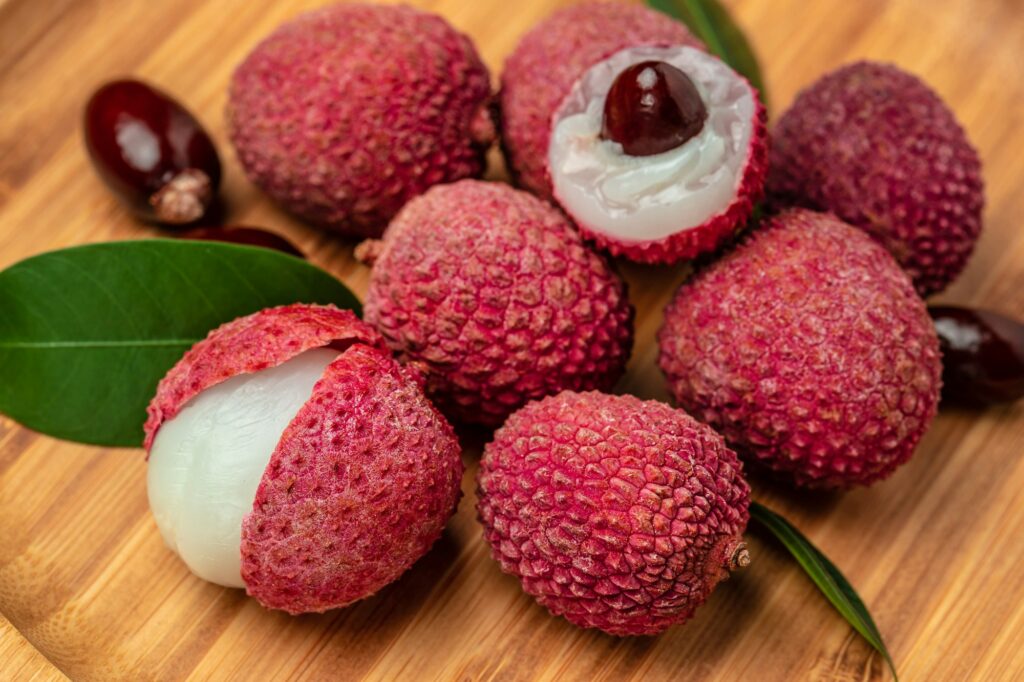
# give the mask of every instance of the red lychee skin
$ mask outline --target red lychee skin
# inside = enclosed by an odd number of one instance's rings
[[[590,67],[626,47],[683,45],[703,49],[703,45],[685,26],[666,15],[638,4],[587,2],[558,10],[526,34],[506,62],[501,78],[502,142],[511,173],[519,184],[545,198],[552,198],[552,187],[547,162],[549,142],[554,115],[574,84]]]
[[[919,294],[927,295],[944,289],[963,270],[980,232],[984,200],[980,158],[948,107],[924,82],[892,65],[861,62],[837,70],[804,90],[775,126],[767,191],[776,206],[791,204],[832,212],[877,238],[912,276]]]
[[[424,396],[414,375],[397,364],[388,351],[355,344],[329,365],[309,400],[285,430],[257,490],[252,512],[244,518],[242,530],[242,574],[248,593],[265,606],[295,614],[341,607],[371,595],[398,578],[435,543],[459,502],[463,470],[459,444],[450,425]]]
[[[669,264],[714,251],[728,241],[746,226],[756,204],[763,198],[765,179],[768,172],[768,137],[766,123],[766,111],[755,89],[747,83],[753,91],[756,105],[748,157],[732,202],[722,211],[699,225],[678,232],[662,239],[637,242],[624,242],[596,230],[577,220],[577,224],[582,233],[599,247],[608,250],[612,255],[624,257],[635,262],[651,264]]]
[[[934,327],[910,280],[884,248],[860,230],[826,214],[796,208],[772,218],[734,250],[684,283],[666,310],[664,324],[659,333],[659,362],[678,405],[717,429],[747,462],[759,464],[802,487],[845,488],[880,481],[909,459],[936,412],[941,384],[940,353]]]
[[[468,180],[436,187],[409,203],[390,225],[382,241],[362,246],[360,252],[375,261],[365,304],[365,320],[376,327],[404,360],[425,370],[427,391],[446,415],[464,422],[495,426],[526,401],[566,389],[609,389],[622,375],[632,347],[633,309],[627,299],[625,285],[603,257],[588,249],[566,218],[551,205],[529,194],[503,184]]]
[[[174,417],[186,403],[203,391],[236,375],[255,372],[282,364],[307,350],[327,346],[342,348],[349,344],[356,343],[385,348],[384,340],[374,329],[361,321],[350,311],[328,306],[294,304],[264,310],[229,322],[210,332],[206,339],[194,345],[160,382],[155,396],[148,407],[144,446],[148,454],[158,430],[164,422]]]
[[[265,606],[294,614],[337,608],[368,596],[398,578],[435,543],[458,503],[463,470],[459,444],[450,425],[422,393],[422,377],[413,369],[401,368],[393,358],[380,335],[349,311],[329,306],[298,304],[267,309],[222,325],[190,350],[160,383],[146,427],[147,454],[161,423],[174,417],[191,398],[227,378],[279,365],[309,349],[327,346],[342,351],[315,385],[310,398],[286,428],[269,461],[254,498],[253,509],[244,519],[241,538],[242,576],[248,593]]]
[[[531,403],[511,416],[485,449],[478,477],[478,511],[486,539],[503,571],[519,578],[525,590],[552,612],[581,627],[594,627],[615,635],[652,635],[688,619],[732,568],[749,562],[741,537],[747,523],[750,490],[743,477],[741,463],[719,435],[684,412],[655,401],[642,401],[632,396],[565,392]]]
[[[279,27],[248,56],[232,76],[227,114],[229,135],[248,177],[281,205],[308,222],[351,236],[379,236],[391,216],[408,200],[435,184],[481,175],[485,168],[484,153],[496,134],[488,109],[491,95],[489,74],[468,37],[456,31],[441,17],[408,7],[345,3],[307,13]]]

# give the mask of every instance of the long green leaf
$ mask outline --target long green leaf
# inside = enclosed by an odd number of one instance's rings
[[[716,55],[749,80],[752,85],[759,90],[763,104],[768,107],[768,96],[757,59],[745,35],[732,18],[727,9],[716,0],[647,0],[650,6],[683,22],[699,38],[704,42],[710,52]]]
[[[781,541],[824,595],[864,639],[883,656],[893,674],[894,678],[898,679],[894,663],[868,610],[848,581],[829,559],[808,540],[805,536],[783,517],[756,502],[750,504],[751,518],[759,523]]]
[[[266,249],[211,242],[156,239],[81,246],[34,256],[0,272],[0,412],[33,429],[63,439],[109,446],[139,446],[146,407],[161,376],[197,341],[219,324],[266,307],[296,302],[331,303],[360,312],[357,298],[337,279],[303,260]]]

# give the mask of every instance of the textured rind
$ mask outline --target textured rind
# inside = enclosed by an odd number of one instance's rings
[[[255,372],[281,364],[307,350],[332,345],[341,347],[349,343],[358,343],[385,348],[384,340],[374,329],[361,321],[350,311],[330,306],[294,304],[264,310],[229,322],[210,332],[206,339],[194,345],[160,382],[156,394],[147,409],[144,446],[148,453],[158,430],[164,422],[174,417],[186,403],[207,388],[240,374]]]
[[[767,191],[776,206],[791,204],[829,211],[877,238],[909,272],[922,296],[942,290],[963,270],[980,233],[984,200],[980,158],[950,110],[924,82],[892,65],[862,62],[839,69],[804,90],[775,126]]]
[[[684,412],[655,401],[642,401],[632,396],[566,392],[531,403],[511,416],[485,449],[478,477],[478,513],[493,555],[504,571],[519,578],[525,590],[552,612],[582,627],[594,627],[616,635],[652,635],[690,618],[720,580],[728,576],[730,561],[740,546],[748,518],[750,490],[743,477],[741,463],[719,435]]]
[[[725,209],[700,225],[683,230],[659,240],[636,242],[624,242],[592,229],[577,220],[578,226],[584,236],[616,256],[622,256],[636,262],[654,264],[669,264],[714,251],[733,237],[746,226],[756,204],[763,198],[765,179],[768,172],[768,137],[766,123],[766,110],[755,90],[756,111],[752,121],[753,131],[751,136],[748,159],[745,165],[733,200]]]
[[[558,10],[526,34],[506,62],[501,79],[502,142],[511,173],[519,184],[545,198],[552,198],[552,188],[547,165],[547,154],[553,116],[572,86],[591,66],[623,48],[645,45],[661,46],[685,45],[703,49],[703,44],[682,24],[664,14],[638,4],[587,2]]]
[[[481,175],[485,168],[484,154],[495,134],[488,110],[491,93],[489,74],[468,37],[456,31],[441,17],[404,6],[340,4],[304,14],[278,28],[249,54],[232,76],[227,114],[230,139],[249,178],[288,210],[317,225],[349,235],[378,236],[390,218],[409,199],[434,184]]]
[[[863,232],[829,215],[796,208],[770,219],[736,249],[683,284],[667,308],[659,336],[659,364],[679,405],[720,431],[747,461],[764,466],[802,486],[836,488],[870,484],[886,477],[908,459],[936,413],[939,398],[941,366],[937,337],[932,323],[907,274],[880,245]]]
[[[466,180],[433,188],[408,204],[390,225],[378,250],[364,307],[366,321],[378,328],[391,347],[426,371],[426,389],[446,414],[462,421],[495,426],[526,401],[566,389],[609,389],[622,374],[632,347],[633,308],[628,302],[625,285],[603,257],[588,249],[566,218],[547,202],[503,184]]]
[[[242,574],[248,593],[266,606],[295,614],[340,607],[370,595],[399,577],[434,544],[458,504],[463,467],[459,444],[450,425],[424,396],[413,373],[397,364],[388,351],[357,344],[341,354],[326,370],[309,399],[282,435],[257,490],[252,512],[244,518],[242,533]]]

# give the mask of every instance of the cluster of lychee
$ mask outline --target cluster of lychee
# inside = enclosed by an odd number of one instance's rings
[[[589,3],[559,11],[527,34],[507,62],[495,102],[488,73],[470,41],[439,17],[402,6],[342,5],[307,14],[279,28],[250,54],[232,78],[228,113],[232,141],[249,178],[296,215],[343,234],[369,237],[356,254],[373,266],[364,321],[330,307],[295,304],[227,323],[190,351],[161,383],[146,426],[151,504],[163,537],[200,577],[245,588],[263,604],[295,613],[344,606],[392,582],[430,548],[458,504],[463,464],[450,420],[498,428],[484,452],[477,484],[479,517],[495,557],[542,605],[576,623],[616,634],[652,634],[687,619],[731,569],[749,561],[742,539],[751,495],[739,459],[803,486],[841,488],[878,482],[908,459],[936,413],[940,387],[939,342],[920,295],[943,288],[962,269],[980,229],[982,194],[979,159],[948,109],[923,83],[892,66],[864,63],[846,67],[808,88],[776,125],[770,148],[760,94],[675,20],[638,5]],[[658,359],[678,407],[607,393],[621,376],[631,350],[633,315],[625,287],[604,251],[643,263],[672,263],[725,250],[684,283],[665,312]],[[487,147],[498,133],[518,188],[479,180]],[[772,213],[740,238],[767,185]]]

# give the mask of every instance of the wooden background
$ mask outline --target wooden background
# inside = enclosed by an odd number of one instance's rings
[[[194,578],[162,542],[147,508],[142,451],[92,449],[39,436],[0,417],[0,678],[151,679],[209,678],[701,680],[887,679],[877,656],[826,603],[780,547],[760,533],[751,533],[752,566],[718,589],[692,622],[656,638],[619,639],[574,628],[536,605],[489,557],[474,516],[473,478],[479,447],[467,449],[466,497],[441,542],[400,581],[350,609],[297,618],[266,611],[239,591],[219,588]],[[179,96],[212,130],[226,164],[226,193],[232,222],[267,226],[286,233],[361,295],[369,272],[351,259],[352,244],[316,233],[279,212],[245,180],[225,139],[222,113],[229,73],[251,47],[277,24],[320,0],[0,0],[0,268],[45,250],[81,243],[156,234],[132,221],[97,181],[86,161],[78,125],[84,101],[97,84],[116,75],[135,74]],[[844,495],[800,495],[755,479],[755,496],[795,521],[846,573],[871,609],[905,680],[1021,680],[1024,667],[1024,403],[978,413],[944,410],[911,462],[884,484]],[[733,0],[728,3],[759,52],[776,113],[821,72],[859,57],[889,59],[923,76],[950,102],[984,158],[988,201],[985,231],[966,274],[940,300],[987,306],[1024,318],[1024,77],[1024,8],[1019,0]],[[523,31],[560,4],[543,0],[496,1],[428,0],[418,3],[441,13],[473,37],[495,74]],[[665,398],[652,341],[665,302],[685,271],[623,266],[638,312],[638,345],[621,390]],[[492,176],[503,177],[497,155]]]

